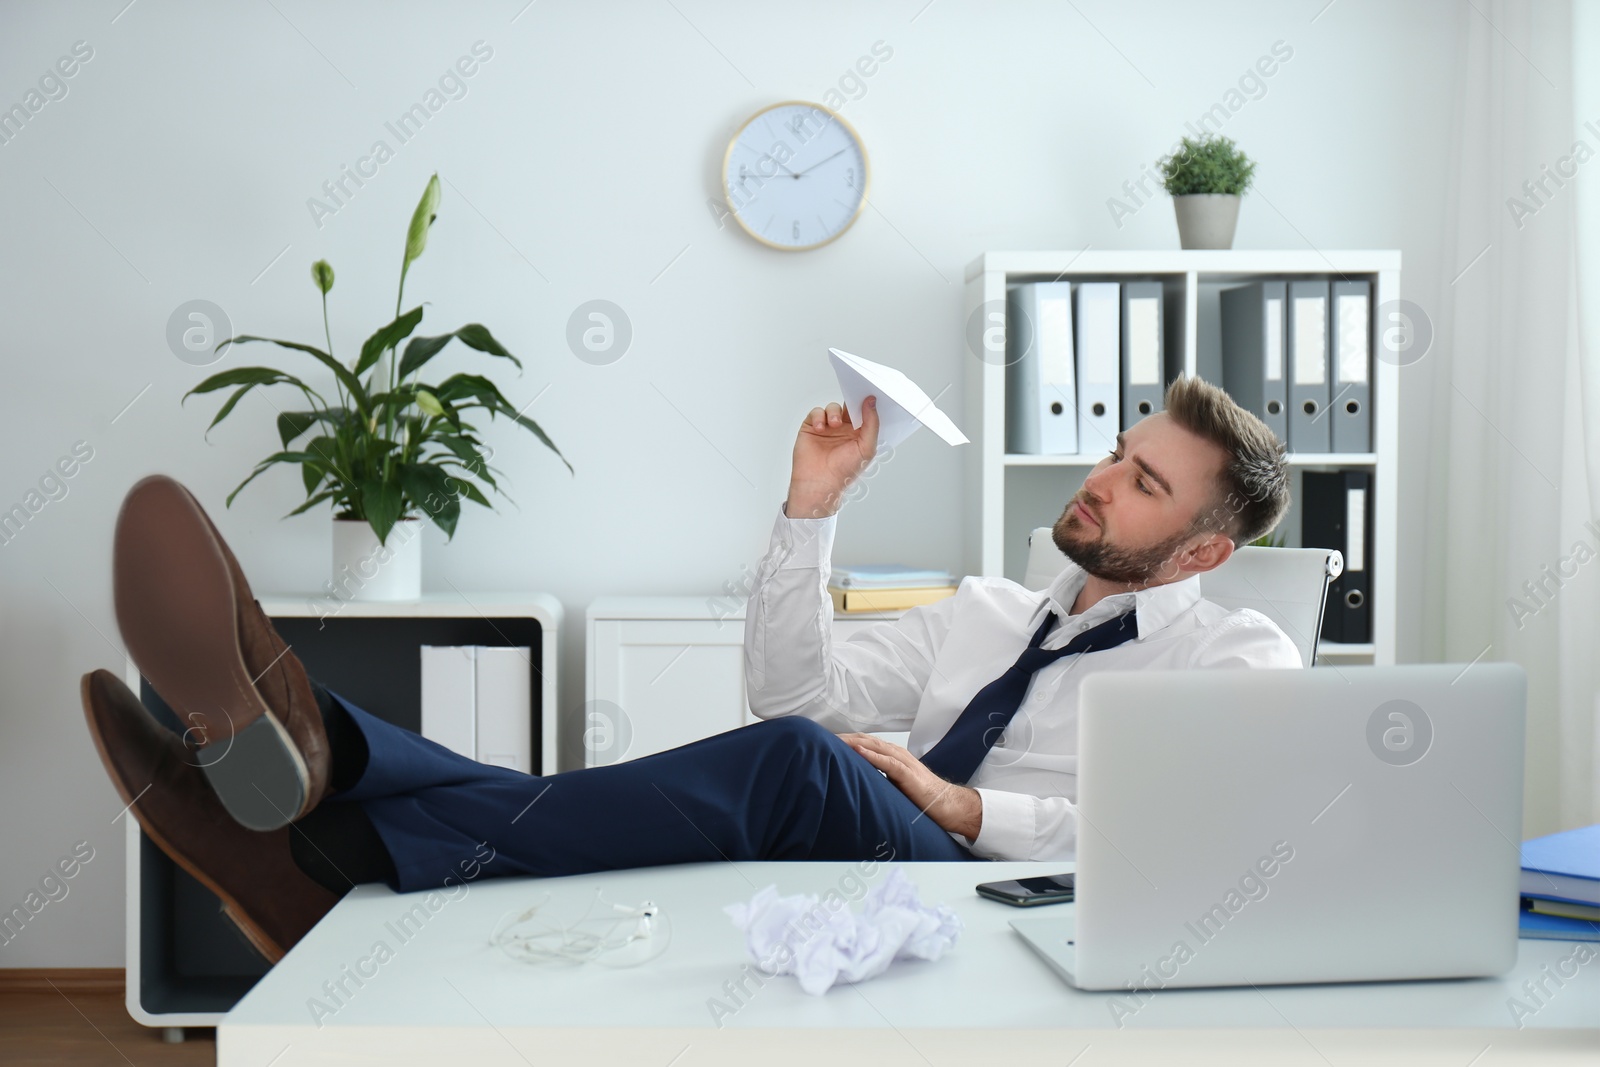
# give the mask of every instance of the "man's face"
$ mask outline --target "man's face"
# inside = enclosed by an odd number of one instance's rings
[[[1180,427],[1164,412],[1144,418],[1118,437],[1118,449],[1098,462],[1054,526],[1051,534],[1057,547],[1090,575],[1139,588],[1174,581],[1181,577],[1177,557],[1191,536],[1189,527],[1199,513],[1213,504],[1218,477],[1226,457],[1222,448]]]

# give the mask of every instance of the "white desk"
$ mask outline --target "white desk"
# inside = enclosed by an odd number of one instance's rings
[[[435,911],[403,942],[389,926],[428,894],[395,895],[381,885],[358,886],[219,1023],[218,1067],[336,1065],[634,1063],[678,1067],[712,1064],[877,1065],[1067,1064],[1092,1044],[1080,1067],[1143,1061],[1196,1062],[1197,1050],[1218,1051],[1218,1064],[1446,1063],[1481,1067],[1510,1063],[1565,1062],[1600,1049],[1600,958],[1586,965],[1519,1031],[1506,1005],[1524,980],[1571,951],[1571,943],[1523,941],[1516,971],[1496,979],[1161,991],[1119,1031],[1107,1006],[1112,994],[1080,992],[1064,984],[1007,924],[1026,911],[977,897],[975,882],[1063,871],[1070,863],[903,864],[924,902],[951,904],[967,926],[954,948],[939,962],[896,962],[884,976],[810,997],[788,975],[766,980],[719,1029],[708,1002],[715,997],[732,1006],[723,984],[738,980],[749,957],[740,934],[720,908],[775,882],[781,895],[837,889],[858,909],[865,890],[840,881],[855,873],[868,886],[880,883],[890,868],[880,863],[862,878],[855,864],[769,862],[678,865],[551,879],[490,879],[451,900],[435,897]],[[665,954],[635,969],[522,964],[486,944],[497,918],[551,893],[548,909],[577,916],[598,888],[610,902],[656,901],[671,917],[673,938]],[[392,951],[334,1013],[316,1023],[309,999],[328,999],[322,986],[373,953],[380,940]],[[1357,1050],[1402,1050],[1392,1059],[1363,1059]]]

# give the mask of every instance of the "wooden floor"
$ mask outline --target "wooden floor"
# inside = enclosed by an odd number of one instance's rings
[[[74,1065],[132,1067],[212,1067],[216,1061],[215,1030],[195,1028],[185,1030],[185,1042],[165,1044],[161,1031],[138,1024],[128,1014],[120,984],[103,981],[76,984],[70,980],[43,978],[23,984],[9,983],[0,992],[0,1062],[8,1067]]]

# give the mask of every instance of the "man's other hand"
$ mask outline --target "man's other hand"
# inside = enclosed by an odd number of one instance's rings
[[[933,821],[947,831],[959,834],[973,841],[978,837],[982,821],[982,799],[976,790],[949,782],[929,769],[905,748],[875,735],[864,733],[843,733],[837,735],[877,768]]]

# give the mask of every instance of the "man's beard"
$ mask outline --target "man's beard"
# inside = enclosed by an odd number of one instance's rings
[[[1126,585],[1132,589],[1142,588],[1154,581],[1168,581],[1177,576],[1176,554],[1193,532],[1186,530],[1156,545],[1135,549],[1127,549],[1106,543],[1102,527],[1095,527],[1078,515],[1075,504],[1069,504],[1052,528],[1052,538],[1057,548],[1089,574],[1101,579]]]

